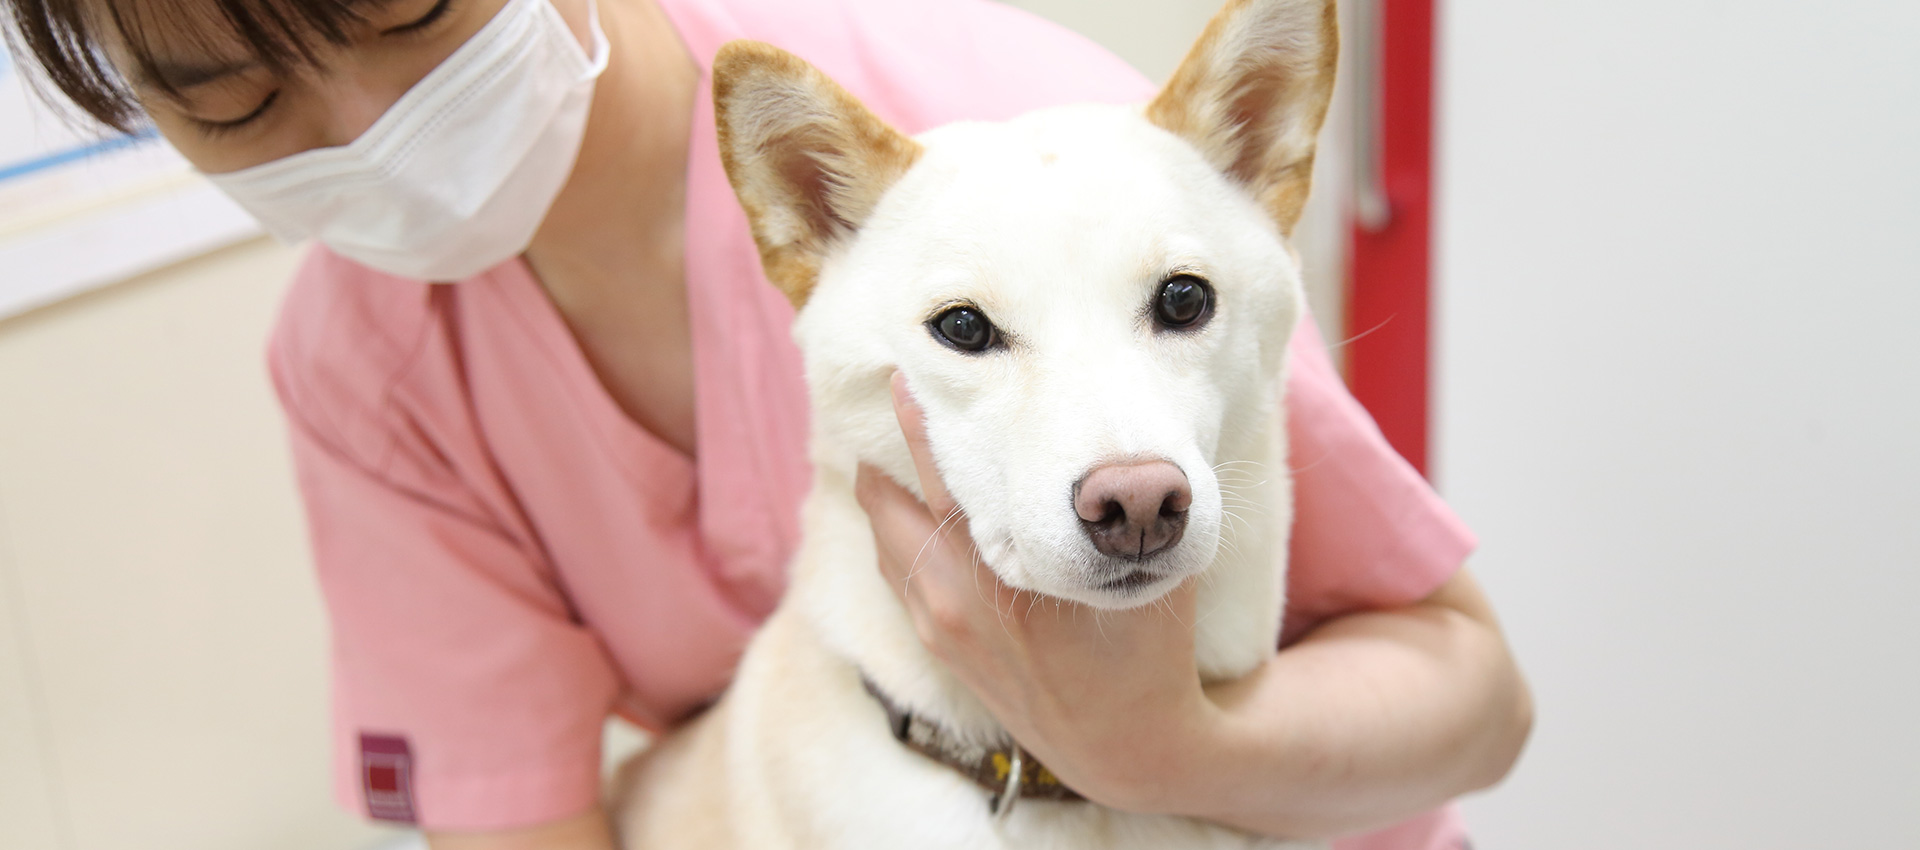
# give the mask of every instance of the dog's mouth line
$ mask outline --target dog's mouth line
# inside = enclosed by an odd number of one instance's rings
[[[1119,592],[1132,592],[1156,582],[1165,577],[1164,573],[1142,568],[1136,568],[1119,577],[1099,584],[1097,588],[1104,591]]]

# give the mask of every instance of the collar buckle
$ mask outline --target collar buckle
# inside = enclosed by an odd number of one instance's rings
[[[1015,807],[1022,789],[1025,763],[1023,748],[1016,742],[1011,747],[1010,764],[1005,784],[1002,789],[989,799],[989,811],[995,820],[1004,821]]]
[[[1005,821],[1022,797],[1059,801],[1085,801],[1083,797],[1064,785],[1015,741],[1004,749],[986,750],[959,740],[930,720],[916,716],[890,699],[869,679],[863,675],[862,684],[885,712],[891,735],[904,746],[965,776],[987,792],[989,813],[995,821]]]

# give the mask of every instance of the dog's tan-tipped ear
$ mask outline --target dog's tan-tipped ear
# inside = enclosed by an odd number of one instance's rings
[[[822,259],[835,241],[851,234],[865,222],[886,190],[912,167],[922,147],[878,118],[851,95],[807,62],[768,44],[736,40],[723,46],[713,62],[713,81],[718,139],[725,170],[748,216],[768,277],[797,307],[805,303],[814,286]]]
[[[1273,216],[1283,234],[1290,234],[1301,213],[1309,191],[1316,141],[1331,97],[1338,54],[1338,27],[1334,0],[1231,0],[1215,15],[1165,87],[1147,107],[1146,115],[1151,122],[1188,140],[1216,166],[1248,187]]]

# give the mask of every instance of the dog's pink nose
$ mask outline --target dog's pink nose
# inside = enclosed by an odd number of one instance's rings
[[[1159,460],[1100,466],[1086,475],[1075,487],[1074,507],[1086,533],[1099,551],[1110,556],[1142,560],[1180,542],[1192,498],[1188,479],[1176,465]]]

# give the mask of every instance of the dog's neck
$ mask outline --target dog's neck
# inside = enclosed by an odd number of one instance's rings
[[[789,601],[828,647],[907,710],[944,726],[960,739],[987,748],[1005,743],[1005,732],[969,689],[921,644],[909,615],[876,566],[873,534],[866,515],[855,499],[853,455],[816,445],[814,486],[804,509],[807,533],[795,561]],[[1196,657],[1204,679],[1231,679],[1249,672],[1275,650],[1284,598],[1283,560],[1291,521],[1291,491],[1283,421],[1277,408],[1262,427],[1242,429],[1237,445],[1223,442],[1216,470],[1242,500],[1223,529],[1220,551],[1197,590]]]

